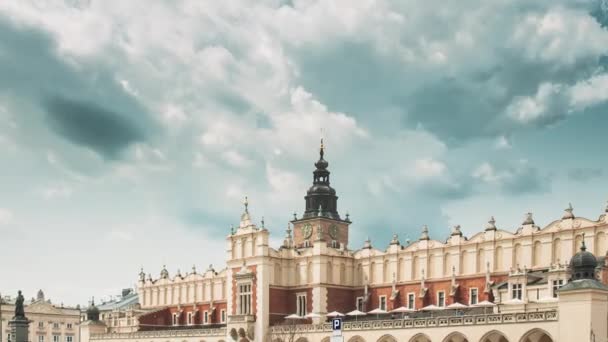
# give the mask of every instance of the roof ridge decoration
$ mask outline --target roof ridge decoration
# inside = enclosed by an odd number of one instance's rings
[[[527,212],[525,216],[525,220],[523,221],[522,225],[534,225],[535,223],[533,219],[533,214],[531,212]]]
[[[244,211],[242,215],[241,216],[239,227],[241,229],[253,226],[253,224],[251,220],[250,214],[248,210],[249,203],[248,198],[246,195],[245,198],[243,202],[244,207]]]
[[[451,236],[461,236],[463,235],[461,231],[461,226],[457,224],[458,225],[454,225],[451,230]]]
[[[562,220],[570,219],[574,219],[575,217],[573,213],[573,208],[571,203],[570,202],[568,208],[565,209],[565,212],[562,218]]]
[[[430,240],[429,236],[429,232],[428,227],[429,226],[425,225],[423,227],[422,233],[419,239],[420,240]]]
[[[363,249],[370,249],[372,248],[371,241],[369,237],[370,236],[368,236],[364,243]]]
[[[497,229],[496,224],[495,226],[496,221],[494,217],[495,216],[491,216],[485,227],[485,231],[496,231]]]

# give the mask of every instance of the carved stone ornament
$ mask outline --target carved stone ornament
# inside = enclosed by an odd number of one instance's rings
[[[234,328],[233,327],[230,331],[230,337],[235,341],[237,340],[238,336],[237,330]]]

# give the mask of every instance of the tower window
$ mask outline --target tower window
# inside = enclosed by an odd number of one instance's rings
[[[360,311],[362,311],[364,310],[363,305],[363,297],[357,297],[356,300],[356,309]]]
[[[522,298],[522,284],[512,284],[512,299],[517,299],[521,300]]]
[[[387,309],[387,297],[385,296],[379,296],[379,308],[386,311]]]
[[[471,288],[470,290],[470,294],[469,303],[470,305],[474,305],[478,303],[478,289],[476,288]]]
[[[251,297],[252,293],[251,290],[252,284],[240,284],[238,288],[239,294],[238,311],[240,315],[247,315],[251,314]]]
[[[306,294],[298,294],[297,297],[297,315],[301,317],[306,316],[307,312],[307,305]]]
[[[445,305],[445,292],[443,291],[439,291],[437,294],[437,306],[442,307],[446,306]]]
[[[563,285],[563,279],[558,279],[560,280],[553,280],[552,285],[552,294],[554,298],[557,298],[558,296],[558,292],[559,288]]]
[[[415,308],[415,294],[413,293],[409,293],[408,295],[408,299],[407,306],[408,304],[408,309],[414,310]]]

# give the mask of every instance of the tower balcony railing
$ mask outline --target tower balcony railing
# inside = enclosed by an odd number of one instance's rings
[[[557,310],[543,311],[473,315],[451,316],[427,317],[421,318],[377,319],[367,319],[363,317],[359,317],[357,321],[348,321],[343,323],[343,331],[349,331],[370,330],[428,328],[441,327],[481,325],[489,325],[531,322],[558,321],[558,314]],[[321,324],[290,324],[276,325],[271,327],[271,331],[275,333],[284,333],[288,332],[305,333],[323,333],[332,331],[332,327],[330,323],[323,323]]]

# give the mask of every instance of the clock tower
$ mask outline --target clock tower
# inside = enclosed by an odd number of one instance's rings
[[[305,211],[302,218],[298,219],[294,216],[292,223],[294,226],[294,245],[299,248],[312,246],[314,241],[326,241],[328,245],[335,248],[346,247],[348,243],[348,227],[351,222],[347,214],[346,219],[342,219],[337,210],[337,201],[338,197],[335,190],[330,185],[330,173],[328,169],[328,163],[324,158],[324,148],[322,139],[319,153],[321,158],[314,164],[316,168],[313,172],[313,184],[308,190],[305,199],[306,203],[305,207]]]

